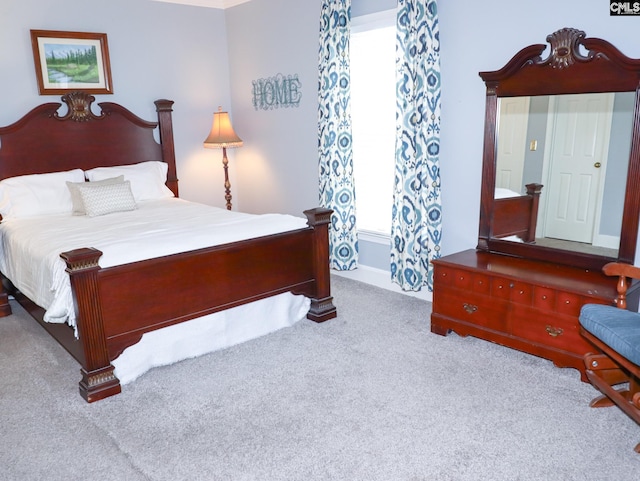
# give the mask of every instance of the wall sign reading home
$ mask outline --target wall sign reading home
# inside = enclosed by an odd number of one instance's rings
[[[300,103],[302,94],[301,89],[301,83],[297,74],[289,75],[277,74],[276,76],[258,79],[253,81],[253,104],[255,109],[269,110],[279,108],[298,107]]]

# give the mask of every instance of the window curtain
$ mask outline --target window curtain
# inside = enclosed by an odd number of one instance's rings
[[[334,210],[329,231],[330,253],[330,267],[337,270],[351,270],[357,267],[358,255],[353,168],[350,97],[350,68],[349,45],[351,14],[351,0],[322,0],[320,26],[318,128],[320,205]]]
[[[440,257],[441,227],[441,209],[439,159],[440,111],[440,77],[439,32],[436,0],[398,0],[396,55],[396,85],[397,99],[396,122],[396,153],[392,218],[391,249],[391,278],[405,291],[420,291],[424,285],[431,291],[433,284],[433,272],[431,260]]]

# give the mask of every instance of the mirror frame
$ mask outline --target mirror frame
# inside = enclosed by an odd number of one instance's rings
[[[550,46],[550,55],[545,59],[540,56],[547,49],[547,44],[535,44],[521,49],[501,70],[478,73],[486,85],[486,102],[479,235],[477,249],[590,269],[600,270],[604,264],[614,261],[634,264],[640,213],[640,159],[640,59],[630,59],[607,41],[597,38],[586,38],[585,32],[571,28],[564,28],[546,36]],[[620,242],[617,258],[582,253],[492,238],[497,147],[498,105],[499,97],[530,96],[584,93],[621,92],[636,91],[630,154],[627,176]]]

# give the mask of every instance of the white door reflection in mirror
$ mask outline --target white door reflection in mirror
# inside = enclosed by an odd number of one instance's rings
[[[519,195],[525,194],[525,184],[534,183],[545,185],[540,198],[535,243],[562,249],[599,254],[615,257],[619,245],[632,132],[635,92],[522,97],[503,97],[499,99],[499,108],[496,165],[496,188],[508,189]]]
[[[519,194],[524,194],[523,172],[525,157],[525,147],[527,140],[527,128],[528,124],[530,97],[510,97],[501,99],[500,104],[500,118],[509,120],[499,123],[496,174],[496,188],[508,189]]]
[[[550,124],[547,131],[551,141],[547,143],[549,150],[543,171],[548,194],[542,210],[547,214],[538,224],[543,231],[541,236],[597,245],[594,241],[594,226],[600,223],[604,178],[606,170],[614,94],[610,93],[598,94],[563,95],[550,98]],[[613,247],[618,247],[618,239]]]

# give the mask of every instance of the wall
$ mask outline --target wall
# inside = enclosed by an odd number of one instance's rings
[[[38,96],[29,29],[99,32],[107,33],[111,61],[114,95],[96,95],[97,102],[110,101],[121,103],[144,119],[156,120],[154,100],[165,97],[174,101],[174,118],[175,140],[181,196],[189,199],[224,206],[224,192],[220,150],[204,150],[202,143],[211,126],[213,111],[220,105],[229,105],[229,79],[224,10],[202,8],[144,0],[112,0],[99,2],[80,0],[1,0],[0,5],[0,51],[2,108],[0,112],[0,125],[6,125],[15,121],[28,110],[43,102],[59,101],[59,96]]]
[[[319,204],[317,131],[318,41],[320,0],[254,0],[226,10],[229,52],[229,64],[234,128],[244,142],[244,146],[234,152],[237,174],[235,182],[239,209],[252,213],[280,212],[301,216],[303,211]],[[266,110],[254,108],[252,100],[252,81],[279,75],[297,75],[301,83],[301,98],[299,106]]]
[[[229,63],[234,128],[244,142],[244,146],[233,153],[237,171],[236,181],[232,180],[238,194],[238,209],[258,213],[273,211],[300,215],[303,210],[319,204],[318,187],[317,104],[320,0],[252,0],[246,3],[226,10]],[[255,109],[252,102],[252,81],[272,76],[297,74],[302,84],[302,97],[299,107],[268,110]],[[352,0],[353,15],[369,13],[395,5],[395,0]]]
[[[320,0],[302,2],[295,0],[253,0],[248,3],[226,10],[229,49],[232,103],[235,129],[245,142],[243,147],[235,152],[236,167],[238,174],[236,182],[240,209],[249,212],[277,211],[298,215],[305,209],[318,204],[317,90],[318,84],[317,66],[318,62]],[[280,74],[298,74],[302,83],[303,93],[300,106],[295,108],[267,110],[256,110],[252,104],[252,81]],[[390,285],[388,270],[389,260],[389,245],[360,240],[360,268],[370,266],[381,270],[383,282]],[[362,15],[395,7],[395,0],[352,0],[352,16]]]

